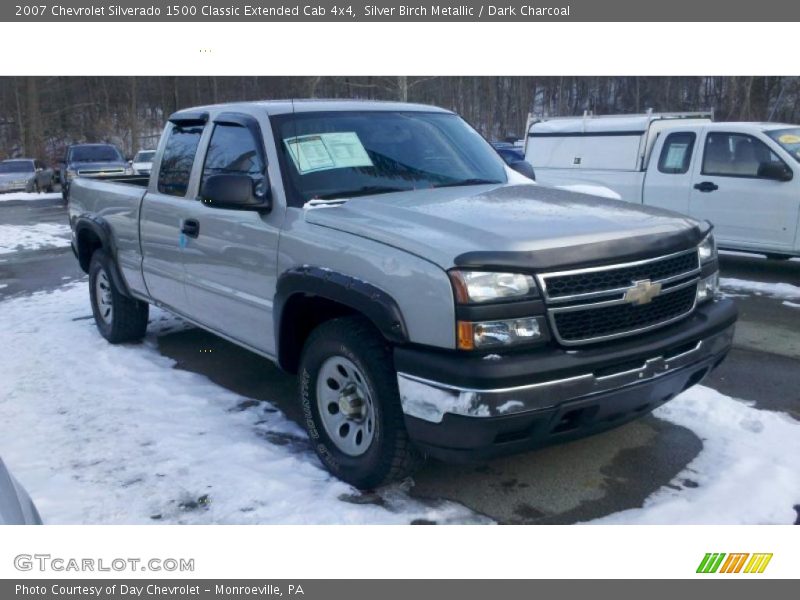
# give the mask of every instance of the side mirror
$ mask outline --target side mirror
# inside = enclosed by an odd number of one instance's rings
[[[258,197],[254,192],[254,181],[250,176],[242,174],[219,174],[208,177],[201,188],[200,200],[204,205],[214,208],[236,209],[243,210],[258,210],[267,211],[271,209],[271,201],[268,192],[262,197]],[[269,189],[268,184],[265,180],[264,188]]]
[[[535,180],[535,173],[533,168],[531,164],[526,161],[522,160],[519,160],[508,163],[509,167],[514,170],[526,177],[532,180]]]
[[[781,162],[775,162],[772,161],[760,163],[757,174],[758,177],[777,181],[786,182],[793,179],[793,172],[788,166]]]

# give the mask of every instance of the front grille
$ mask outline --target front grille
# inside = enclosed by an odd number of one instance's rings
[[[93,170],[79,170],[78,174],[82,176],[97,176],[110,175],[123,174],[125,169],[117,169],[97,170]]]
[[[547,299],[556,299],[587,294],[592,294],[630,287],[635,281],[648,280],[654,282],[690,274],[699,268],[697,251],[693,250],[688,252],[640,263],[624,266],[551,275],[544,278]]]
[[[647,304],[639,305],[625,303],[597,308],[588,305],[583,309],[560,312],[553,312],[553,322],[559,338],[566,343],[579,343],[589,341],[596,341],[600,338],[616,337],[620,334],[628,334],[660,324],[668,323],[688,314],[695,306],[696,285],[691,285],[672,291],[668,291],[657,297]]]
[[[657,327],[687,315],[693,310],[700,269],[699,259],[696,248],[669,255],[628,263],[541,274],[537,276],[544,296],[554,336],[563,345],[578,345],[621,337]],[[636,295],[637,291],[649,293],[649,297],[641,298]]]

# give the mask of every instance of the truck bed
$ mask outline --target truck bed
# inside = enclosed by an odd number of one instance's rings
[[[135,291],[145,291],[141,268],[141,249],[139,241],[139,220],[142,203],[149,180],[149,176],[117,176],[105,178],[77,178],[71,182],[69,197],[69,207],[70,223],[74,230],[77,220],[83,215],[90,214],[100,216],[110,229],[116,246],[118,264],[130,288]]]

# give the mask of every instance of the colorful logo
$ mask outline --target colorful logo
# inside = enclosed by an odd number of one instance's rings
[[[727,574],[738,573],[763,573],[773,556],[773,553],[756,553],[752,554],[746,553],[706,553],[696,570],[697,573],[723,573]]]

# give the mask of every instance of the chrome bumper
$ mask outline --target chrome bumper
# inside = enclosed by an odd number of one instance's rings
[[[398,383],[402,407],[405,414],[433,423],[440,423],[446,413],[472,417],[496,417],[552,408],[566,402],[612,391],[654,380],[714,359],[725,352],[732,344],[734,327],[730,326],[726,329],[700,341],[693,347],[674,355],[659,355],[643,360],[640,366],[608,374],[598,375],[593,371],[566,378],[549,380],[515,387],[494,389],[475,389],[453,386],[401,372],[398,373]]]

